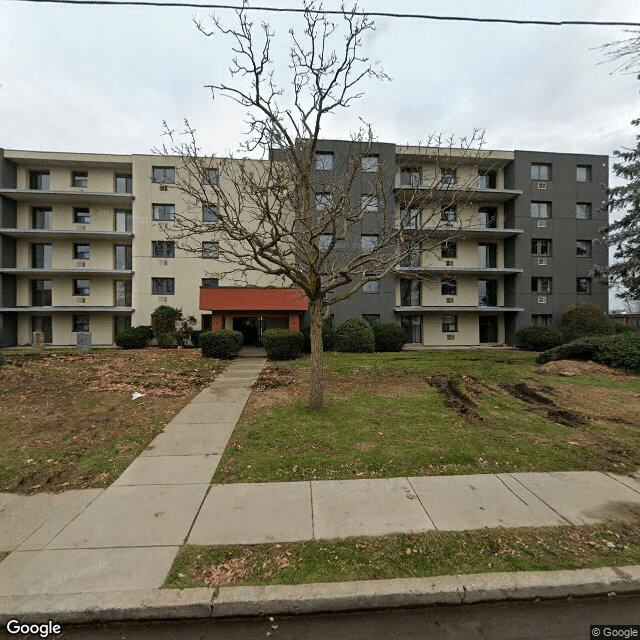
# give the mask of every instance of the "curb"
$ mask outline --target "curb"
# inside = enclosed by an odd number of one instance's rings
[[[455,605],[516,600],[548,599],[640,593],[640,565],[574,570],[474,574],[420,578],[252,587],[222,587],[218,590],[205,588],[181,589],[166,589],[59,595],[32,595],[0,597],[0,625],[13,618],[30,622],[45,622],[49,620],[59,624],[82,624],[100,622],[239,617],[266,615],[304,614],[441,605]]]

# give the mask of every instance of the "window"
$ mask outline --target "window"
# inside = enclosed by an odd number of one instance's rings
[[[496,171],[485,171],[483,172],[479,172],[478,179],[478,188],[483,189],[496,189]]]
[[[362,234],[361,237],[361,249],[364,251],[373,251],[377,244],[379,236],[376,234]]]
[[[219,184],[219,172],[218,168],[210,168],[205,170],[204,181],[205,185],[214,186]]]
[[[152,295],[174,295],[175,289],[175,278],[152,278]]]
[[[127,329],[131,328],[131,316],[115,316],[114,319],[114,337],[123,331],[127,330]]]
[[[401,325],[407,336],[407,343],[422,343],[422,320],[421,316],[401,316]]]
[[[365,283],[362,289],[363,293],[372,294],[379,293],[379,280],[374,280]]]
[[[32,288],[32,306],[37,307],[48,306],[52,306],[52,281],[48,280],[31,280]]]
[[[420,186],[421,181],[420,170],[416,168],[406,168],[401,170],[400,175],[400,186],[416,187]]]
[[[421,282],[418,280],[401,279],[400,282],[400,288],[401,306],[412,306],[416,307],[421,306]]]
[[[217,278],[203,278],[201,281],[201,287],[204,288],[218,288],[219,286],[219,279]]]
[[[380,314],[362,314],[362,319],[370,325],[372,326],[380,324]]]
[[[155,183],[167,184],[171,184],[175,183],[175,167],[164,167],[154,166],[152,170],[152,181]]]
[[[52,343],[52,316],[31,316],[31,326],[33,332],[43,332],[44,343]]]
[[[577,165],[576,180],[579,182],[591,182],[592,178],[592,169],[591,165]]]
[[[441,221],[449,222],[453,222],[457,220],[457,211],[456,207],[443,207],[441,211]]]
[[[115,270],[132,270],[132,247],[129,245],[114,245],[114,251],[115,255],[114,266]]]
[[[363,211],[370,212],[377,212],[379,209],[379,199],[377,196],[370,194],[363,194],[361,197],[361,206]]]
[[[328,250],[332,242],[333,238],[332,234],[321,234],[318,239],[318,250],[323,252]]]
[[[497,228],[497,218],[498,212],[496,207],[479,207],[478,211],[479,217],[479,226],[483,228]]]
[[[115,174],[115,193],[133,193],[132,182],[132,174]]]
[[[420,244],[416,244],[412,246],[407,244],[403,249],[403,252],[408,251],[407,255],[405,256],[400,264],[401,267],[410,268],[420,268],[420,252],[421,248]]]
[[[202,242],[202,259],[218,259],[219,255],[219,242]]]
[[[551,218],[551,202],[531,202],[531,218]]]
[[[131,281],[116,280],[114,283],[114,305],[118,307],[130,307],[132,304],[132,285]]]
[[[52,221],[52,208],[32,208],[32,229],[51,229]]]
[[[50,269],[52,266],[52,244],[33,244],[31,246],[32,254],[31,267],[39,269]]]
[[[119,232],[132,232],[133,223],[132,218],[132,211],[115,211],[115,230]]]
[[[152,258],[175,258],[175,241],[152,241]]]
[[[212,327],[212,314],[202,314],[201,317],[201,327],[202,331],[211,331]]]
[[[592,215],[592,207],[591,203],[576,203],[576,218],[580,220],[586,220],[591,219]]]
[[[213,204],[208,204],[203,206],[202,213],[202,218],[203,222],[214,223],[218,222],[218,210],[217,205]]]
[[[587,277],[578,277],[577,280],[577,288],[576,290],[578,294],[591,294],[591,278]]]
[[[539,294],[550,294],[552,291],[552,279],[549,277],[531,277],[531,292]]]
[[[333,152],[317,152],[315,156],[315,170],[330,170],[333,168],[333,164],[334,156]]]
[[[88,315],[74,315],[72,322],[72,332],[90,332],[90,321]]]
[[[456,314],[451,316],[441,316],[442,326],[442,332],[445,333],[458,332],[457,325],[457,318]]]
[[[90,210],[85,208],[74,208],[73,222],[79,224],[90,224],[91,220]]]
[[[88,244],[73,244],[73,256],[75,260],[89,260],[91,257],[91,246]]]
[[[50,190],[50,172],[47,170],[39,171],[41,170],[29,170],[29,189],[36,190]]]
[[[580,257],[590,257],[592,253],[592,240],[577,240],[576,247],[576,255]]]
[[[417,229],[421,224],[421,213],[420,209],[414,208],[406,208],[403,204],[400,208],[400,215],[402,227],[404,229]]]
[[[456,242],[446,242],[441,245],[441,258],[446,259],[451,259],[457,257],[457,246]]]
[[[531,319],[531,323],[533,326],[537,326],[550,327],[552,322],[552,314],[532,314]]]
[[[79,188],[88,188],[88,172],[84,171],[71,171],[71,186]]]
[[[497,280],[488,280],[480,279],[478,282],[478,305],[486,307],[497,307]]]
[[[319,192],[315,194],[315,208],[318,213],[326,211],[331,205],[332,201],[332,194],[328,192]]]
[[[546,181],[551,180],[552,175],[551,168],[551,164],[537,163],[531,163],[531,180]]]
[[[441,280],[441,295],[446,296],[453,296],[457,295],[457,280],[454,278],[446,278]]]
[[[551,256],[551,251],[552,241],[549,239],[531,239],[531,254],[541,256]]]
[[[484,268],[497,268],[497,243],[478,243],[479,255],[479,267]]]
[[[377,173],[379,169],[379,155],[367,155],[362,157],[361,162],[362,172],[373,173]]]
[[[456,170],[452,168],[441,168],[441,183],[446,186],[450,186],[456,184]]]
[[[73,296],[91,296],[91,281],[87,279],[74,279],[73,284]]]
[[[152,204],[153,214],[153,220],[160,221],[169,221],[174,220],[175,216],[175,204]]]

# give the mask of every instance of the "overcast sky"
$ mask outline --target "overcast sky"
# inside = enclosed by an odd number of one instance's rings
[[[432,132],[467,137],[478,127],[486,129],[486,148],[544,150],[609,154],[619,146],[635,144],[631,120],[638,117],[639,81],[632,75],[612,74],[614,66],[602,63],[601,44],[626,37],[623,28],[515,26],[377,18],[376,32],[366,39],[365,54],[381,63],[391,82],[366,81],[364,97],[343,114],[327,122],[322,137],[343,138],[359,125],[359,117],[373,124],[377,140],[402,144],[424,142]],[[243,132],[243,113],[236,105],[222,99],[213,100],[205,85],[226,79],[230,54],[228,41],[220,37],[205,37],[194,28],[194,16],[207,22],[208,10],[54,5],[0,0],[0,147],[8,148],[145,154],[162,144],[162,120],[178,129],[186,116],[197,130],[204,152],[220,155],[236,151]],[[482,3],[469,0],[418,0],[406,6],[391,0],[368,0],[362,4],[365,9],[475,16],[550,19],[574,19],[640,22],[639,0],[492,0]],[[256,13],[255,20],[268,19],[276,34],[276,52],[285,82],[288,29],[302,25],[297,15]],[[300,0],[260,0],[259,5],[300,6]],[[230,22],[235,18],[232,11],[219,11],[218,16]],[[325,8],[338,8],[337,0],[326,0]]]

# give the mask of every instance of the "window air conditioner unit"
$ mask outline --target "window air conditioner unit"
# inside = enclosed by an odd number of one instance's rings
[[[445,228],[453,228],[454,224],[451,222],[445,222],[441,225]]]
[[[160,259],[159,261],[158,259],[158,264],[162,266],[168,266],[168,260],[164,259]]]
[[[162,303],[166,303],[168,302],[168,298],[165,296],[159,296],[158,298],[158,302]]]
[[[547,226],[547,221],[544,219],[539,219],[537,224],[538,228],[546,228]]]
[[[546,304],[547,302],[547,296],[538,296],[537,299],[538,304]]]
[[[160,185],[160,191],[168,191],[168,187],[165,185]]]
[[[547,259],[545,258],[538,258],[537,263],[538,266],[547,266]]]
[[[86,231],[87,229],[87,225],[85,224],[77,224],[76,226],[76,230],[82,231]]]
[[[454,261],[452,260],[446,260],[445,262],[445,266],[451,267],[454,266]]]
[[[446,303],[450,304],[454,303],[454,298],[450,297],[449,297],[447,298],[446,299]]]
[[[86,297],[76,296],[74,298],[74,303],[79,304],[85,304],[87,303],[87,299]]]
[[[80,260],[76,260],[75,262],[75,266],[78,268],[84,268],[87,266],[85,261]]]
[[[446,339],[449,340],[454,340],[455,336],[455,334],[447,334]]]
[[[539,190],[546,190],[547,188],[547,183],[545,182],[539,181],[537,184],[538,191]]]

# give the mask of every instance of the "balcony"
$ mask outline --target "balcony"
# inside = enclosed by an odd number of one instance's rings
[[[103,192],[94,192],[79,190],[59,190],[55,191],[34,189],[17,189],[1,188],[0,195],[16,201],[36,205],[41,205],[61,203],[99,204],[130,209],[134,198],[133,194],[127,193]]]
[[[413,193],[414,197],[419,199],[422,193],[425,197],[429,194],[437,195],[446,193],[450,195],[450,199],[460,202],[464,201],[482,203],[502,203],[510,201],[523,193],[522,190],[494,188],[483,188],[475,184],[471,185],[460,184],[460,185],[436,182],[430,183],[426,183],[413,181],[413,183],[403,184],[398,180],[395,185],[394,190],[402,200],[402,194]]]
[[[524,308],[497,306],[493,307],[483,306],[458,306],[451,304],[447,305],[419,306],[398,306],[394,307],[394,312],[403,314],[410,313],[419,313],[436,312],[441,313],[445,312],[449,314],[466,312],[481,313],[481,314],[488,313],[523,312]]]
[[[493,239],[498,240],[516,236],[525,232],[521,229],[495,228],[476,226],[464,226],[454,223],[444,223],[435,228],[424,227],[420,228],[416,225],[403,225],[403,230],[407,233],[418,233],[430,236],[443,237],[464,237],[480,239]],[[395,227],[399,229],[400,225]]]
[[[75,306],[43,306],[39,307],[35,306],[1,307],[0,312],[13,312],[22,313],[26,312],[34,314],[69,313],[76,314],[90,312],[118,315],[127,315],[132,313],[136,310],[132,307],[101,306],[81,305]]]
[[[85,229],[67,229],[63,230],[51,229],[30,229],[0,228],[0,235],[5,235],[11,237],[35,240],[53,238],[76,238],[80,236],[84,239],[126,241],[134,237],[133,232],[109,231],[105,231]]]
[[[406,275],[428,273],[433,273],[469,275],[508,275],[522,273],[524,269],[520,268],[497,267],[465,266],[456,267],[452,266],[439,266],[403,267],[396,268],[397,275]]]
[[[88,267],[64,268],[32,268],[15,267],[11,268],[0,268],[0,274],[14,275],[19,276],[29,276],[35,278],[41,276],[94,276],[115,277],[129,279],[134,275],[135,271],[128,269],[99,269]]]

